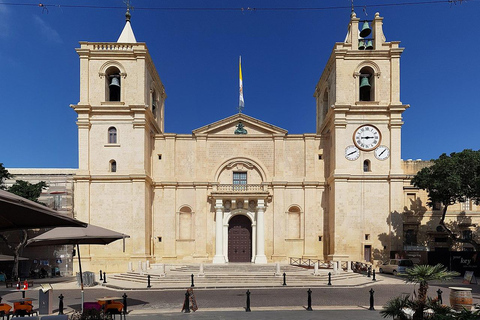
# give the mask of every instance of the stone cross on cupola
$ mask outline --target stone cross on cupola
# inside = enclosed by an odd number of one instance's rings
[[[134,8],[130,6],[130,1],[126,0],[128,1],[125,2],[127,6],[127,11],[125,15],[126,19],[126,23],[122,32],[117,41],[117,43],[137,43],[135,36],[132,29],[130,21],[131,19],[130,8]]]

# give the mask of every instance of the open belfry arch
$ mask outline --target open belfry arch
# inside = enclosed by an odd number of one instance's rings
[[[127,12],[127,22],[117,42],[80,42],[80,101],[71,107],[78,113],[79,151],[79,168],[75,177],[75,215],[81,220],[130,235],[123,253],[119,243],[103,248],[91,247],[85,254],[86,267],[100,267],[107,272],[124,271],[129,264],[137,267],[139,262],[162,263],[204,262],[221,264],[239,262],[257,263],[288,262],[290,257],[326,260],[370,260],[375,249],[384,249],[390,244],[379,241],[378,234],[389,233],[389,212],[402,209],[403,179],[400,156],[402,113],[407,107],[399,101],[399,59],[402,52],[398,42],[387,42],[383,33],[382,19],[378,14],[366,24],[372,29],[371,36],[360,36],[364,23],[352,13],[345,41],[337,43],[316,87],[317,124],[316,133],[294,134],[267,122],[239,113],[194,130],[189,134],[165,133],[164,128],[165,89],[144,42],[137,42]]]

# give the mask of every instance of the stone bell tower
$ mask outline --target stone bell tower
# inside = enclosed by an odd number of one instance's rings
[[[401,162],[401,140],[402,114],[409,106],[400,103],[400,56],[403,51],[398,41],[387,42],[383,30],[383,19],[377,12],[373,20],[360,20],[352,10],[350,22],[345,40],[336,44],[316,88],[314,95],[317,102],[317,133],[322,135],[322,146],[325,157],[326,197],[325,212],[325,259],[336,260],[373,261],[390,249],[389,239],[390,227],[389,217],[391,212],[402,209],[402,200],[398,195],[402,194],[403,186]]]
[[[164,102],[166,98],[164,87],[158,75],[145,43],[137,42],[130,23],[130,14],[127,10],[125,26],[117,42],[80,42],[80,48],[76,49],[80,59],[80,100],[77,105],[70,106],[78,113],[79,168],[75,180],[75,214],[80,220],[101,226],[130,235],[123,258],[133,260],[137,259],[145,261],[151,254],[152,185],[152,154],[154,146],[154,135],[164,132]],[[105,260],[103,268],[124,270],[126,265],[116,266],[120,243],[99,249],[92,246],[90,253]]]

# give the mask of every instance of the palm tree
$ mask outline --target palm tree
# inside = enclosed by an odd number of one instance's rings
[[[434,266],[426,265],[417,265],[411,268],[406,270],[406,283],[412,283],[419,284],[417,305],[413,319],[423,319],[423,312],[427,299],[428,283],[429,281],[438,280],[442,281],[447,280],[459,275],[459,273],[453,271],[449,271],[442,264],[438,264]]]
[[[396,297],[390,300],[383,306],[383,310],[379,312],[383,318],[391,317],[395,320],[407,320],[408,318],[403,309],[409,308],[411,304],[409,299],[409,295],[402,297]]]

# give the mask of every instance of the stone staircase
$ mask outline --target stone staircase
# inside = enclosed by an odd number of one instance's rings
[[[328,273],[331,272],[331,284],[348,286],[359,285],[371,282],[371,279],[356,273],[339,272],[334,274],[332,269],[323,269],[319,270],[319,275],[313,275],[313,269],[309,269],[288,265],[282,265],[280,269],[280,275],[275,275],[276,269],[275,264],[263,265],[241,264],[215,265],[209,264],[204,265],[203,269],[204,273],[199,275],[200,267],[197,263],[197,265],[165,265],[165,275],[161,274],[164,268],[156,269],[150,269],[146,272],[129,272],[120,274],[110,275],[108,280],[115,286],[124,287],[139,287],[146,288],[149,275],[151,286],[155,288],[181,288],[190,287],[191,283],[191,275],[194,274],[194,282],[195,288],[234,288],[269,287],[283,286],[283,273],[286,273],[286,282],[288,286],[304,287],[327,286],[328,282]]]

